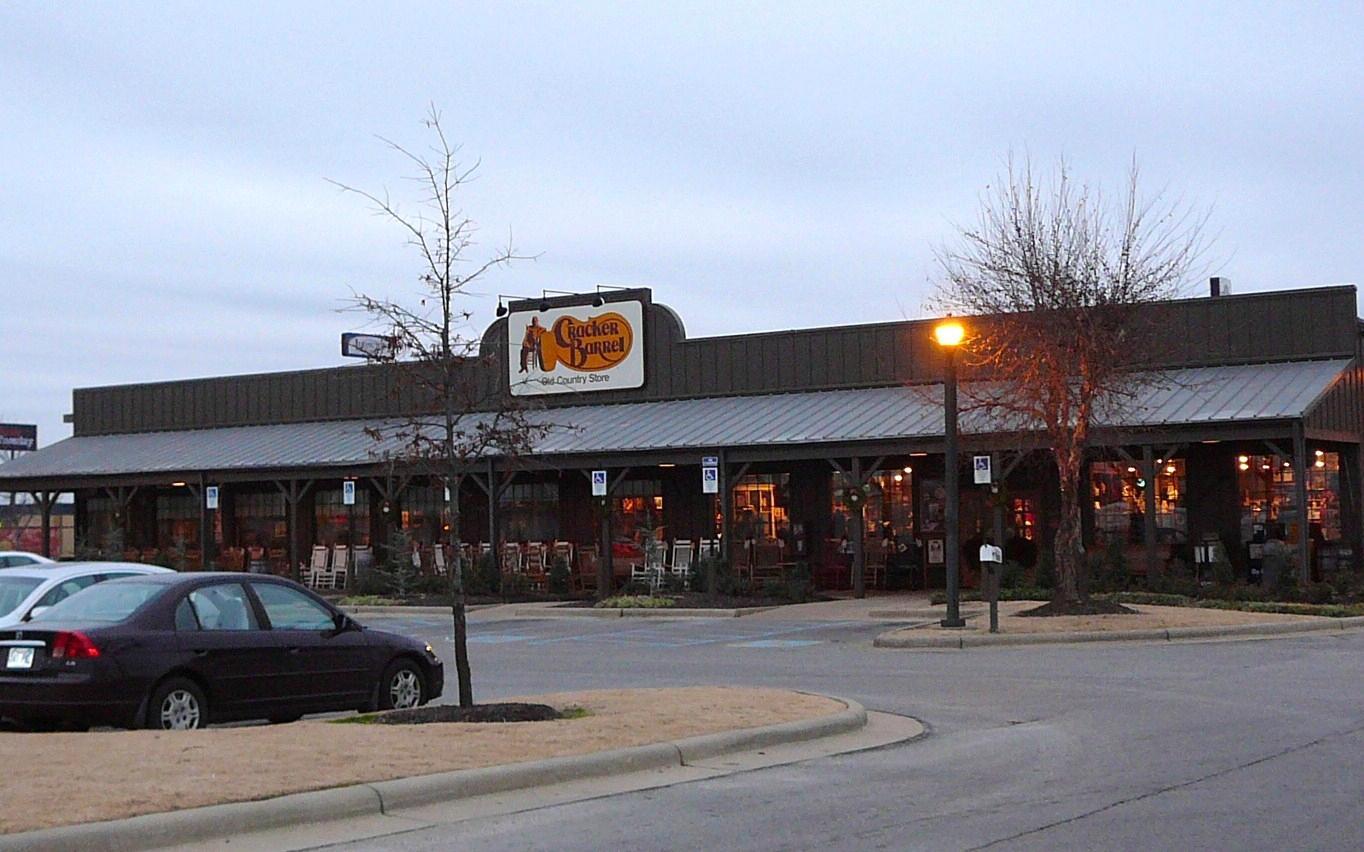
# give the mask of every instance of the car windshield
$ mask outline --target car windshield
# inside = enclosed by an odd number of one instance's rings
[[[166,585],[156,583],[119,580],[93,585],[63,600],[42,613],[35,620],[119,622],[124,620],[145,603],[166,590]]]
[[[12,612],[44,581],[40,578],[24,577],[9,577],[0,575],[0,616],[6,616]]]

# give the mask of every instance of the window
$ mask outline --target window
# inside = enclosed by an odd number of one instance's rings
[[[279,548],[287,546],[287,525],[285,501],[282,493],[246,493],[234,493],[232,502],[239,544],[244,547]]]
[[[51,589],[39,599],[34,607],[50,607],[79,591],[95,583],[97,579],[95,574],[67,579]]]
[[[200,629],[199,623],[193,607],[187,598],[182,600],[178,605],[175,612],[175,627],[177,631],[196,631]]]
[[[306,595],[294,589],[273,583],[255,583],[253,587],[265,611],[272,628],[282,630],[328,630],[336,627],[334,615],[327,609]]]
[[[370,544],[370,491],[357,481],[355,492],[355,504],[346,506],[342,488],[318,490],[315,497],[315,510],[316,542],[329,546],[348,543],[356,547]],[[355,541],[348,542],[353,528]]]
[[[87,588],[83,594],[72,596],[60,602],[35,620],[120,622],[128,618],[144,605],[166,591],[166,584],[129,580],[119,583],[102,583]]]
[[[899,470],[878,472],[869,477],[870,493],[863,503],[863,519],[866,536],[875,539],[910,538],[913,530],[912,469],[907,467]],[[855,531],[852,522],[853,514],[839,494],[850,487],[841,473],[832,473],[831,478],[832,510],[831,530],[836,539]]]
[[[209,586],[191,591],[187,598],[193,609],[199,624],[204,630],[245,630],[258,629],[258,625],[244,587],[240,584],[232,583]]]
[[[1235,457],[1241,509],[1241,537],[1243,542],[1258,542],[1273,538],[1296,542],[1301,523],[1300,509],[1296,505],[1296,486],[1292,461],[1281,456],[1241,454]],[[1332,542],[1341,538],[1340,475],[1339,453],[1316,450],[1309,454],[1307,473],[1307,516],[1309,537]]]
[[[789,539],[790,518],[788,513],[789,495],[789,473],[746,475],[733,484],[733,534],[738,541],[772,541]]]
[[[500,509],[505,539],[509,541],[543,541],[554,540],[558,534],[558,482],[553,482],[512,483],[502,493],[500,500]]]
[[[163,547],[182,546],[197,548],[199,544],[200,511],[198,501],[191,493],[163,493],[157,494],[156,503],[157,531],[157,540]]]
[[[618,540],[627,540],[641,543],[646,539],[664,535],[662,481],[655,479],[638,479],[621,481],[612,492],[612,534]]]
[[[0,616],[7,615],[20,605],[43,582],[40,578],[0,576]]]

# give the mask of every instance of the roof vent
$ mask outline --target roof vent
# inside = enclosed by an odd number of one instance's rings
[[[1231,280],[1226,277],[1211,277],[1209,281],[1210,285],[1210,296],[1214,298],[1231,295]]]

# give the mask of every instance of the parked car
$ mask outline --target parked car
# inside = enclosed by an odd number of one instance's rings
[[[153,574],[170,573],[169,569],[132,563],[104,562],[84,562],[29,565],[24,567],[0,569],[0,628],[10,627],[27,622],[52,606],[87,587],[106,580]]]
[[[2,551],[0,555],[0,569],[33,565],[48,565],[57,564],[52,559],[33,553],[18,551]]]
[[[91,585],[21,626],[0,630],[0,715],[27,727],[106,725],[166,729],[196,729],[211,723],[253,718],[285,723],[314,712],[417,707],[441,695],[444,666],[428,643],[364,627],[306,588],[282,578],[235,573],[154,574]]]

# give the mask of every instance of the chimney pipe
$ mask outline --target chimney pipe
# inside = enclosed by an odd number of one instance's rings
[[[1210,278],[1210,297],[1215,298],[1223,296],[1231,295],[1231,280],[1226,277],[1216,276]]]

